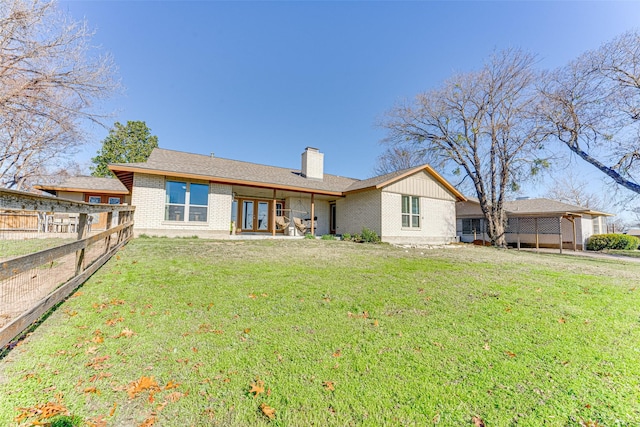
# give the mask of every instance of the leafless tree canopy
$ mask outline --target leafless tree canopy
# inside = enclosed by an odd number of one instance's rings
[[[549,134],[558,139],[580,158],[594,165],[617,183],[634,192],[640,193],[640,33],[632,30],[595,50],[587,52],[567,65],[547,75],[541,88],[541,95],[545,103],[540,110],[543,119],[547,124]]]
[[[0,4],[0,186],[19,189],[24,186],[46,166],[68,157],[84,141],[80,126],[84,120],[98,121],[101,117],[93,111],[95,102],[109,96],[118,86],[114,79],[115,69],[111,58],[95,56],[89,43],[92,35],[84,23],[74,22],[60,13],[54,3],[42,0],[3,0]]]
[[[390,111],[384,124],[390,133],[387,142],[397,144],[418,143],[426,153],[447,163],[452,163],[463,171],[472,181],[483,212],[488,222],[488,233],[494,245],[505,245],[504,226],[506,221],[503,206],[507,192],[539,166],[535,151],[541,137],[534,114],[537,100],[534,85],[538,77],[534,69],[535,57],[519,50],[507,50],[494,55],[486,65],[478,72],[455,75],[444,83],[440,88],[418,95],[414,101],[397,107]]]

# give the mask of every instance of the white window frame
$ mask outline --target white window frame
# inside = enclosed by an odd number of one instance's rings
[[[421,229],[420,206],[420,196],[402,195],[401,200],[401,224],[403,229]],[[405,210],[406,205],[404,200],[408,200],[408,211]],[[417,207],[417,212],[413,212],[415,207]]]

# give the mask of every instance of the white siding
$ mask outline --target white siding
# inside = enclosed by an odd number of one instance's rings
[[[425,197],[433,199],[438,199],[456,202],[455,196],[449,192],[446,188],[427,173],[422,171],[390,185],[384,188],[385,192],[397,193],[402,194]]]

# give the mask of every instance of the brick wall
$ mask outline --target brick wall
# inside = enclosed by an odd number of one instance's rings
[[[132,205],[136,206],[134,232],[138,235],[143,234],[161,236],[186,236],[213,237],[228,237],[230,232],[230,221],[232,198],[231,186],[209,183],[208,210],[208,220],[204,222],[172,221],[164,221],[166,196],[165,185],[166,180],[184,181],[184,179],[136,173],[134,177],[134,183],[132,195]]]
[[[361,233],[362,229],[366,227],[374,231],[379,235],[382,235],[381,204],[381,190],[373,190],[350,194],[344,198],[336,200],[336,234],[343,234],[347,233],[352,234]]]

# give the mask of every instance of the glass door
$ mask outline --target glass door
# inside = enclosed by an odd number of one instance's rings
[[[269,202],[264,202],[260,201],[258,202],[257,219],[257,229],[263,231],[269,230]]]
[[[242,204],[242,230],[253,231],[254,229],[254,202],[249,200],[244,200]]]

